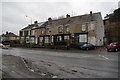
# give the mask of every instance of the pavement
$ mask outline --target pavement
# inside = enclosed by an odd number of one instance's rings
[[[32,78],[36,77],[49,78],[118,78],[118,55],[120,52],[107,52],[104,48],[100,48],[96,50],[85,51],[79,50],[58,50],[52,49],[34,48],[13,48],[11,49],[2,49],[3,61],[3,72],[10,74],[8,73],[10,72],[14,72],[12,73],[14,74],[10,75],[4,77],[12,77],[16,76],[22,78],[20,77]],[[17,62],[14,61],[19,61],[19,64],[19,65],[23,64],[22,65],[21,67],[16,66]],[[26,74],[21,75],[20,73],[23,73],[24,70]],[[8,63],[11,61],[12,66]],[[17,75],[15,74],[14,73],[19,73]],[[23,70],[23,71],[21,70],[22,68]],[[27,65],[27,69],[26,67]],[[11,60],[12,59],[14,60]],[[16,67],[13,67],[14,66]],[[5,69],[6,68],[8,69]]]

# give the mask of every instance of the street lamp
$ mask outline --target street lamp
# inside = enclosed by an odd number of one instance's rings
[[[26,17],[30,18],[31,20],[31,25],[32,23],[32,18],[26,15]]]

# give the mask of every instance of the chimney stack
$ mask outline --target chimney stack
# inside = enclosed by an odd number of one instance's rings
[[[71,19],[70,15],[66,14],[68,15],[66,15],[67,21],[70,21],[70,17]]]
[[[38,22],[39,21],[34,21],[34,24],[37,24]]]
[[[90,15],[91,17],[93,13],[91,12],[93,11],[90,11]]]
[[[8,34],[8,31],[5,33]]]
[[[67,18],[69,18],[71,16],[67,14],[66,17]]]
[[[48,19],[48,24],[52,24],[52,18],[50,16]]]

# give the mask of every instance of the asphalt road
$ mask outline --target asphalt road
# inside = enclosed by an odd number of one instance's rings
[[[120,53],[120,52],[108,52],[104,49],[100,49],[88,51],[74,50],[56,50],[42,49],[38,49],[20,48],[13,48],[11,49],[2,49],[2,54],[5,55],[11,55],[20,56],[31,60],[36,64],[40,65],[40,61],[43,61],[51,63],[53,66],[52,68],[48,68],[52,73],[57,74],[57,75],[58,77],[69,78],[73,77],[76,78],[118,78],[118,53]],[[64,66],[64,74],[63,71],[61,75],[61,73],[58,74],[58,73],[57,69],[55,65],[57,65],[57,67],[63,68]],[[60,76],[58,76],[59,75],[60,74]]]

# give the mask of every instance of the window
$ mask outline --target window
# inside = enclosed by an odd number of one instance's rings
[[[46,30],[47,33],[51,32],[48,27]]]
[[[70,32],[70,25],[66,25],[66,32]]]
[[[87,42],[87,35],[85,34],[81,34],[83,35],[79,35],[79,42]]]
[[[58,27],[58,31],[59,33],[63,32],[63,28],[62,27]]]
[[[29,43],[29,37],[26,37],[26,43]]]
[[[45,43],[49,43],[49,37],[45,37]]]
[[[24,39],[24,37],[22,37],[19,39],[23,41]]]
[[[62,40],[62,37],[61,36],[57,36],[57,40],[60,41]]]
[[[34,37],[31,37],[31,41],[30,39],[31,43],[34,43]]]
[[[67,35],[68,36],[64,36],[64,40],[69,40],[69,36]]]
[[[44,34],[45,31],[43,30],[42,29],[41,34]]]
[[[28,32],[28,35],[30,35],[30,29]]]
[[[43,37],[38,38],[40,39],[40,42],[43,42]]]
[[[35,30],[32,30],[31,33],[31,35],[34,35],[35,34]]]
[[[86,31],[86,25],[84,24],[82,24],[82,31]]]

